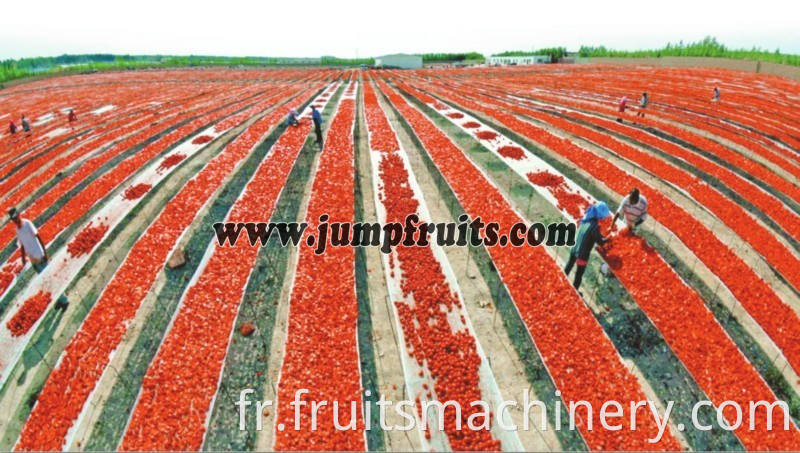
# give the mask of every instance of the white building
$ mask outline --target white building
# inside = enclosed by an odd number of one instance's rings
[[[529,56],[492,56],[487,59],[487,64],[491,66],[518,65],[528,65],[544,63],[550,63],[550,55],[531,55]]]
[[[378,67],[407,69],[419,69],[423,67],[422,60],[422,56],[418,55],[400,54],[394,54],[390,55],[375,57],[375,66]]]

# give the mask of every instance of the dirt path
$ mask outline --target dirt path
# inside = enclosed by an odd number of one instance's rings
[[[92,307],[84,307],[80,302],[91,293],[99,294],[112,277],[138,236],[162,210],[174,191],[179,189],[208,160],[217,153],[220,147],[245,126],[241,126],[228,132],[218,141],[206,147],[186,165],[173,172],[162,190],[156,191],[154,197],[146,202],[131,220],[96,257],[95,265],[70,285],[67,294],[71,302],[65,312],[58,317],[62,321],[52,329],[51,339],[44,347],[45,351],[39,351],[39,344],[30,345],[43,356],[31,358],[33,351],[27,349],[22,358],[25,365],[14,370],[8,382],[9,387],[0,401],[0,411],[10,414],[17,410],[20,403],[42,385],[62,352],[80,326],[85,315]],[[116,373],[111,372],[103,377],[89,402],[91,422],[77,427],[79,434],[74,445],[68,449],[79,449],[88,435],[87,430],[91,427],[102,407],[102,403],[116,380]],[[114,368],[123,363],[142,321],[151,307],[153,301],[148,299],[138,313],[111,363]],[[18,432],[14,434],[5,431],[1,445],[6,446],[6,442],[15,442],[22,420],[13,420],[8,426]],[[112,197],[117,196],[124,186],[120,186],[112,193]],[[156,284],[156,288],[163,284],[163,274]],[[82,312],[78,323],[72,318]],[[23,415],[27,419],[28,410]],[[6,429],[1,424],[0,429]]]
[[[32,178],[49,169],[52,164],[58,159],[68,155],[80,147],[88,148],[85,153],[70,163],[63,169],[54,177],[35,190],[27,194],[18,202],[18,206],[26,206],[33,202],[41,187],[47,187],[50,182],[55,182],[77,170],[83,163],[90,159],[102,154],[116,144],[144,130],[171,118],[181,112],[170,112],[167,118],[157,118],[151,122],[144,121],[140,126],[126,134],[111,141],[104,141],[106,136],[114,133],[117,129],[125,127],[136,120],[129,119],[137,114],[129,113],[124,116],[129,118],[128,122],[120,125],[116,128],[98,134],[93,130],[85,133],[78,138],[64,140],[74,142],[58,154],[50,156],[50,160],[44,165],[32,172],[19,182],[18,186],[25,184]],[[142,114],[148,113],[153,109],[150,107],[142,107]],[[13,192],[1,195],[3,200],[9,197]],[[61,146],[63,142],[59,142],[51,148]],[[91,143],[85,145],[85,141],[91,139]],[[101,125],[106,126],[112,120]]]
[[[277,399],[277,385],[285,349],[290,298],[298,259],[298,248],[292,247],[289,252],[286,268],[286,273],[283,277],[281,291],[277,300],[278,308],[277,308],[266,373],[266,386],[262,389],[263,401],[270,400],[274,405],[262,413],[262,430],[258,433],[254,449],[256,451],[269,451],[273,450],[275,413],[275,403]],[[295,221],[302,222],[305,218],[314,178],[313,176],[308,179],[304,188],[300,205]],[[316,153],[313,159],[310,175],[316,175],[320,152],[311,137],[304,146],[314,147]],[[338,106],[338,100],[346,85],[342,85],[337,92],[331,98],[331,105]],[[330,119],[324,123],[323,138],[327,135],[335,110],[332,110],[328,116]]]
[[[79,419],[80,423],[73,427],[75,435],[71,444],[66,446],[68,450],[80,450],[82,445],[86,444],[94,426],[101,414],[106,401],[119,378],[117,372],[107,372],[102,377],[87,403],[88,413]],[[144,324],[152,311],[156,307],[155,300],[166,282],[166,278],[163,271],[158,277],[129,326],[124,338],[109,364],[108,370],[121,370],[125,364]],[[271,109],[253,117],[243,124],[226,133],[222,138],[203,151],[197,162],[205,163],[215,156],[224,145],[275,108]],[[207,214],[216,199],[235,175],[236,171],[228,174],[217,191],[210,197],[209,201],[197,214],[197,218],[202,218]],[[182,250],[195,232],[208,226],[206,225],[193,223],[185,232],[176,246],[175,250]],[[140,221],[138,217],[130,226],[140,231],[146,228],[150,224]],[[278,126],[274,126],[266,136]],[[191,175],[197,172],[192,172],[187,175]],[[185,169],[180,170],[186,173]]]
[[[776,165],[770,162],[766,159],[747,149],[726,139],[707,131],[695,128],[684,123],[654,116],[647,117],[654,121],[680,128],[704,138],[716,141],[723,146],[746,157],[755,159],[755,162],[761,164],[771,171],[790,182],[798,185],[798,178]],[[690,151],[719,164],[719,165],[732,171],[744,179],[749,179],[749,177],[738,172],[734,165],[728,162],[720,163],[714,159],[690,149]],[[535,102],[555,108],[562,107],[548,100],[539,99],[534,96],[528,99],[534,100]],[[585,114],[596,115],[606,119],[614,119],[606,113],[598,113],[580,108],[577,110]],[[707,155],[716,156],[716,154],[708,150],[702,149]],[[763,189],[769,193],[781,193],[773,188],[772,190]],[[767,184],[760,179],[759,182],[754,184],[761,186]],[[602,105],[595,102],[591,102],[593,105],[602,107]],[[788,195],[780,194],[784,197],[789,198]]]
[[[763,279],[768,282],[777,294],[800,315],[800,298],[787,284],[780,280],[764,258],[755,251],[749,244],[745,242],[730,228],[719,220],[708,210],[686,193],[638,166],[588,141],[542,123],[537,123],[552,133],[569,139],[644,181],[667,196],[680,207],[684,209],[710,229],[722,242],[730,245],[732,249],[741,258]],[[776,235],[776,239],[782,243],[790,252],[797,256],[792,246],[781,237]],[[769,231],[769,227],[765,225],[757,218],[753,217],[760,225]],[[630,145],[642,151],[647,152],[638,146]],[[694,260],[693,256],[684,258]]]
[[[751,338],[755,340],[767,356],[773,358],[773,363],[782,373],[787,382],[795,392],[800,391],[800,376],[787,363],[776,346],[730,292],[720,286],[717,278],[686,246],[661,224],[652,219],[644,224],[642,229],[653,234],[664,242],[674,254],[690,267],[705,285],[715,289],[716,294]],[[699,207],[692,199],[661,180],[581,139],[576,139],[580,144],[590,150],[617,164],[626,171],[642,179],[667,195],[679,205],[713,231],[725,244],[741,244],[741,239],[703,208]],[[800,313],[800,303],[793,291],[775,277],[774,273],[760,256],[750,246],[740,245],[731,248],[773,287],[782,299],[788,303],[796,312]],[[526,144],[535,146],[543,150],[559,161],[578,172],[588,179],[594,181],[607,197],[619,203],[622,197],[565,158],[542,145],[523,138]],[[537,121],[538,125],[559,136],[567,136],[564,132]]]
[[[465,134],[460,144],[458,139],[453,140],[462,148],[471,150],[467,154],[472,162],[482,170],[491,181],[501,192],[508,202],[518,210],[527,221],[546,219],[546,221],[563,220],[562,214],[554,206],[537,195],[526,198],[516,193],[520,184],[528,186],[529,182],[521,179],[510,169],[501,164],[499,159],[490,153],[476,152],[476,147],[468,148],[474,139]],[[598,316],[606,314],[608,300],[604,298],[604,291],[599,291],[602,284],[590,276],[584,279],[582,291],[585,304]],[[654,402],[657,408],[663,413],[666,407],[662,400],[665,396],[659,395],[648,380],[647,376],[640,369],[632,358],[619,356],[626,368],[634,375],[647,399]],[[563,269],[570,249],[563,247],[547,247],[546,251]],[[677,428],[676,422],[674,418],[669,421],[670,432],[684,447],[688,449],[689,444],[686,438]],[[596,262],[590,266],[598,266]],[[458,129],[452,126],[453,131]],[[626,302],[620,302],[624,306]],[[630,309],[636,309],[635,305]]]
[[[469,258],[468,248],[456,247],[443,247],[455,274],[462,292],[465,307],[469,315],[479,341],[489,361],[502,396],[508,400],[522,401],[523,395],[530,387],[524,372],[524,366],[516,353],[511,346],[512,341],[498,316],[493,303],[489,288],[474,260]],[[425,151],[418,148],[401,124],[394,111],[386,103],[384,98],[379,95],[379,100],[408,155],[412,170],[426,198],[428,208],[434,222],[456,222],[439,195],[439,190],[421,156]],[[523,409],[517,406],[509,411],[514,424],[521,428],[517,433],[523,446],[529,451],[552,451],[561,449],[560,443],[551,426],[545,432],[538,429],[541,423],[541,411],[536,408],[530,411],[529,430],[523,430]],[[540,399],[532,390],[529,394],[530,401]]]
[[[379,389],[386,399],[394,402],[411,399],[407,392],[401,360],[401,351],[398,343],[399,337],[396,331],[391,304],[388,293],[382,262],[381,252],[376,247],[366,247],[365,252],[367,260],[369,296]],[[370,154],[366,122],[362,103],[358,109],[358,118],[361,132],[357,146],[357,163],[360,177],[357,182],[362,194],[365,222],[376,222],[377,218],[371,174]],[[387,451],[420,451],[421,447],[420,439],[416,430],[406,431],[393,430],[384,433]],[[385,423],[390,426],[405,424],[405,420],[393,411],[389,409],[386,413]]]
[[[800,179],[790,173],[783,168],[764,157],[750,150],[739,144],[733,142],[712,132],[696,128],[686,124],[675,121],[667,120],[656,118],[657,120],[671,125],[676,126],[703,137],[717,142],[725,147],[734,151],[764,166],[781,177],[796,185],[800,183]],[[780,152],[775,154],[780,156]]]

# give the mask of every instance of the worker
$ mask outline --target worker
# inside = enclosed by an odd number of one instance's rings
[[[68,113],[68,123],[71,128],[74,129],[74,124],[77,120],[77,116],[74,111],[73,109],[70,109]]]
[[[712,102],[716,102],[720,101],[720,92],[719,88],[715,86],[713,92]]]
[[[9,132],[12,136],[13,135],[16,133],[17,129],[17,127],[13,120],[10,120],[9,125]]]
[[[20,250],[22,263],[23,267],[26,263],[27,258],[30,258],[32,265],[37,272],[41,272],[47,264],[49,257],[44,244],[39,235],[38,231],[35,226],[30,220],[22,218],[16,208],[12,207],[8,212],[11,221],[15,224],[18,243]]]
[[[649,100],[647,92],[643,92],[642,95],[640,102],[640,108],[636,115],[639,117],[644,118],[645,114],[644,112],[647,107]]]
[[[614,223],[620,216],[624,216],[624,219],[630,231],[634,232],[637,227],[643,223],[647,216],[648,205],[645,196],[640,194],[639,188],[633,188],[627,196],[623,200],[614,216],[613,221]]]
[[[288,125],[293,126],[298,126],[299,122],[297,118],[297,111],[293,108],[292,108],[289,113],[288,120]]]
[[[31,127],[29,122],[24,113],[21,117],[21,124],[24,131],[29,135],[31,131]]]
[[[568,276],[573,266],[577,264],[576,272],[573,283],[576,290],[579,290],[582,280],[591,252],[596,244],[604,244],[610,240],[602,236],[598,221],[612,216],[606,203],[601,201],[589,207],[580,223],[577,233],[575,244],[571,249],[569,258],[564,270],[565,274]]]
[[[316,143],[321,149],[323,144],[322,131],[321,132],[322,117],[320,113],[317,109],[315,105],[312,105],[312,117],[314,124],[316,139]]]
[[[620,115],[617,119],[617,122],[623,123],[622,116],[624,114],[627,107],[627,96],[623,96],[620,100],[618,107],[618,111]]]

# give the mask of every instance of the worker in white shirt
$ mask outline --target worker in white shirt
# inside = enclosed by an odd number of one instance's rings
[[[614,222],[621,216],[623,216],[626,223],[631,231],[635,231],[636,228],[643,223],[647,216],[647,212],[648,206],[646,198],[640,194],[639,188],[634,188],[623,200],[615,214],[612,222]]]
[[[23,267],[29,257],[32,265],[37,272],[41,272],[47,264],[49,257],[44,244],[40,237],[34,224],[30,220],[21,218],[16,208],[12,207],[8,212],[10,218],[16,226],[17,239],[20,249],[22,263]]]

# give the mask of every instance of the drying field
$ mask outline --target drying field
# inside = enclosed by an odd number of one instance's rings
[[[37,226],[51,259],[41,273],[21,263],[13,226],[4,215],[0,237],[0,450],[676,450],[800,450],[800,141],[800,84],[775,77],[710,69],[543,65],[534,67],[367,71],[318,69],[149,71],[71,76],[22,84],[0,91],[0,121],[30,117],[33,132],[0,135],[0,213],[14,206]],[[331,247],[322,255],[306,245],[283,247],[275,236],[262,248],[240,241],[234,246],[217,247],[213,222],[307,221],[313,231],[324,213],[334,222],[400,222],[413,213],[423,222],[455,222],[462,215],[500,223],[502,233],[516,222],[577,222],[589,205],[603,200],[613,209],[636,186],[649,201],[649,217],[637,235],[614,225],[611,243],[593,254],[579,294],[562,271],[570,250],[566,247],[400,246],[387,255],[375,247]],[[428,429],[388,430],[378,422],[378,399],[412,401],[409,418],[428,419]],[[302,401],[339,401],[340,409],[321,408],[313,432],[307,406],[295,431],[294,398],[299,389],[309,389]],[[421,406],[436,400],[459,402],[463,414],[445,410],[440,430],[435,412],[423,416]],[[492,413],[482,430],[457,429],[481,411],[475,400],[486,401]],[[769,430],[765,406],[751,412],[751,402],[785,400],[790,418],[775,410]],[[602,428],[597,412],[609,401],[619,402],[625,413]],[[310,109],[313,104],[323,113],[324,147],[316,146]],[[646,405],[630,410],[630,402],[648,400],[672,414],[662,427]],[[651,101],[642,118],[636,100],[646,90]],[[406,425],[402,415],[387,410],[386,424]],[[237,404],[244,389],[252,389],[243,417]],[[290,109],[300,111],[298,127],[285,124]],[[631,99],[627,113],[616,111],[621,96]],[[543,402],[529,412],[521,406],[526,398]],[[70,126],[66,113],[72,107],[79,120]],[[501,410],[503,400],[517,400],[519,406]],[[721,89],[721,101],[711,102],[713,87]],[[586,404],[569,415],[570,401]]]

